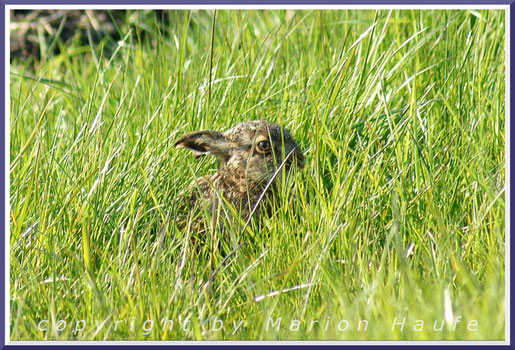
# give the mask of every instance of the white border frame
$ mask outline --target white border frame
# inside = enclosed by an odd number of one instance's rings
[[[9,218],[10,204],[9,196],[10,180],[9,168],[10,150],[10,134],[9,130],[10,100],[10,11],[18,9],[184,9],[239,9],[243,10],[264,9],[322,9],[360,9],[364,10],[379,9],[441,9],[449,10],[484,9],[505,10],[505,154],[506,158],[505,171],[505,315],[505,341],[344,341],[234,341],[10,341],[10,306],[9,302],[10,294],[10,234],[4,236],[6,273],[5,278],[5,345],[41,345],[45,346],[66,345],[194,345],[402,345],[511,345],[510,332],[510,216],[510,149],[509,145],[510,135],[510,42],[510,5],[504,5],[153,5],[114,5],[110,4],[102,5],[5,5],[5,96],[5,115],[4,122],[5,134],[5,159],[4,170],[7,172],[4,185],[6,195],[4,199],[5,210],[4,217],[5,222],[4,232],[10,232]]]

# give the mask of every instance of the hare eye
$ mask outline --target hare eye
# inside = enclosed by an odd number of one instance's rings
[[[262,152],[266,152],[270,150],[271,149],[271,145],[269,141],[267,140],[262,140],[264,141],[260,141],[257,146],[258,146],[258,149]]]

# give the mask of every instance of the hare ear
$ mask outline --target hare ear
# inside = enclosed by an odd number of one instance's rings
[[[187,148],[191,150],[196,158],[209,154],[224,157],[227,155],[230,148],[230,142],[228,142],[222,133],[215,131],[200,131],[187,134],[182,137],[175,142],[174,146],[178,148]]]

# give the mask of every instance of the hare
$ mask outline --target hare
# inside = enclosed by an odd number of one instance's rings
[[[212,214],[216,213],[221,202],[228,202],[239,212],[243,219],[248,220],[250,216],[259,213],[258,206],[259,202],[268,200],[267,191],[274,190],[275,186],[275,177],[280,170],[288,170],[293,165],[303,168],[305,161],[303,154],[291,135],[287,130],[276,124],[264,120],[243,122],[224,132],[212,131],[198,131],[186,134],[175,142],[175,147],[190,149],[196,158],[206,155],[215,155],[219,161],[219,168],[216,173],[202,177],[193,182],[186,190],[188,194],[184,204],[187,208],[198,208],[203,205],[207,205]]]

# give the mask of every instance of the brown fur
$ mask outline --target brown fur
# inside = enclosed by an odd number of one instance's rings
[[[282,169],[288,170],[293,163],[302,168],[304,164],[304,156],[291,135],[287,130],[274,123],[262,121],[249,121],[238,124],[225,132],[209,131],[193,132],[185,135],[176,141],[175,146],[190,149],[196,157],[207,155],[215,155],[219,160],[219,169],[215,174],[202,177],[192,183],[188,188],[184,206],[191,209],[197,208],[201,205],[208,205],[212,213],[216,212],[223,196],[240,214],[244,220],[248,219],[252,211],[273,175],[286,157],[290,154]],[[268,189],[273,191],[275,186],[272,181]],[[262,146],[267,145],[269,141],[269,149],[264,151]],[[264,196],[263,201],[269,200]],[[254,215],[260,211],[256,210]]]

